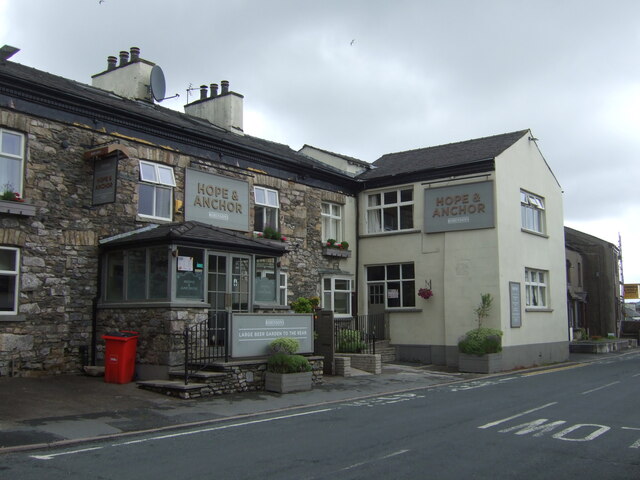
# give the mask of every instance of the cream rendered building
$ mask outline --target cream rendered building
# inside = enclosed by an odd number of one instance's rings
[[[455,366],[458,362],[457,341],[464,333],[478,326],[474,310],[480,303],[482,294],[489,293],[494,297],[493,308],[483,325],[504,331],[502,369],[567,360],[568,354],[564,237],[561,187],[541,154],[531,131],[524,131],[382,156],[373,168],[360,176],[366,185],[359,198],[358,292],[359,311],[387,311],[389,316],[391,343],[396,346],[399,359]],[[424,299],[417,295],[418,289],[431,287],[432,298]]]

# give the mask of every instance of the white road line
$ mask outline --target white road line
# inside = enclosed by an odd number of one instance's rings
[[[49,460],[53,458],[58,456],[75,454],[80,453],[102,449],[104,447],[91,447],[93,448],[88,448],[70,451],[52,454],[46,455],[31,455],[32,458],[40,460]]]
[[[509,417],[480,426],[477,428],[484,429],[489,428],[509,421],[519,417],[527,415],[527,414],[535,412],[554,405],[559,402],[552,402],[526,411]]]
[[[633,448],[635,449],[640,448],[640,440],[638,440],[632,444],[629,448]],[[620,427],[624,430],[627,430],[640,431],[640,428],[630,427]]]
[[[120,443],[114,444],[111,446],[121,446],[142,443],[149,441],[160,440],[167,439],[196,434],[245,426],[249,425],[269,422],[288,419],[303,416],[327,412],[333,410],[331,407],[327,409],[324,409],[282,416],[263,419],[233,424],[188,431],[146,438]]]
[[[584,392],[582,392],[582,395],[588,394],[594,392],[611,386],[616,384],[620,383],[620,381],[616,381],[611,383],[610,383]]]
[[[411,450],[405,449],[404,449],[381,457],[381,459],[385,459],[389,458],[406,453],[410,451]]]
[[[636,374],[631,377],[635,377],[640,376],[640,373]]]

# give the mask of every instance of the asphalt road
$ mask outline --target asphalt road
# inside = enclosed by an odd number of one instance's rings
[[[636,479],[640,478],[640,352],[592,363],[469,381],[451,385],[304,409],[294,409],[276,414],[213,424],[189,430],[180,430],[72,447],[67,449],[9,454],[1,458],[0,477],[20,479],[162,479],[166,478],[265,479],[461,479]]]

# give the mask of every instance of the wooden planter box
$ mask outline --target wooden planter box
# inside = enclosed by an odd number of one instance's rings
[[[459,353],[458,364],[458,369],[460,372],[477,373],[493,373],[502,371],[502,354],[500,353],[486,354],[482,356]]]
[[[312,389],[312,372],[306,372],[283,374],[269,372],[265,372],[265,390],[280,393],[287,393],[297,391],[307,391]]]
[[[36,213],[36,207],[30,204],[22,202],[12,201],[0,200],[0,213],[5,213],[24,216],[34,216]]]
[[[349,250],[341,249],[337,247],[330,247],[327,246],[323,247],[323,255],[328,256],[336,257],[347,258],[351,257],[351,251]]]

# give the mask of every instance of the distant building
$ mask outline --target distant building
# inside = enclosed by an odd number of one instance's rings
[[[620,252],[617,246],[596,237],[565,226],[565,242],[567,254],[567,298],[570,324],[571,328],[584,328],[589,335],[606,336],[610,333],[618,334],[623,314],[622,293],[620,279]]]

